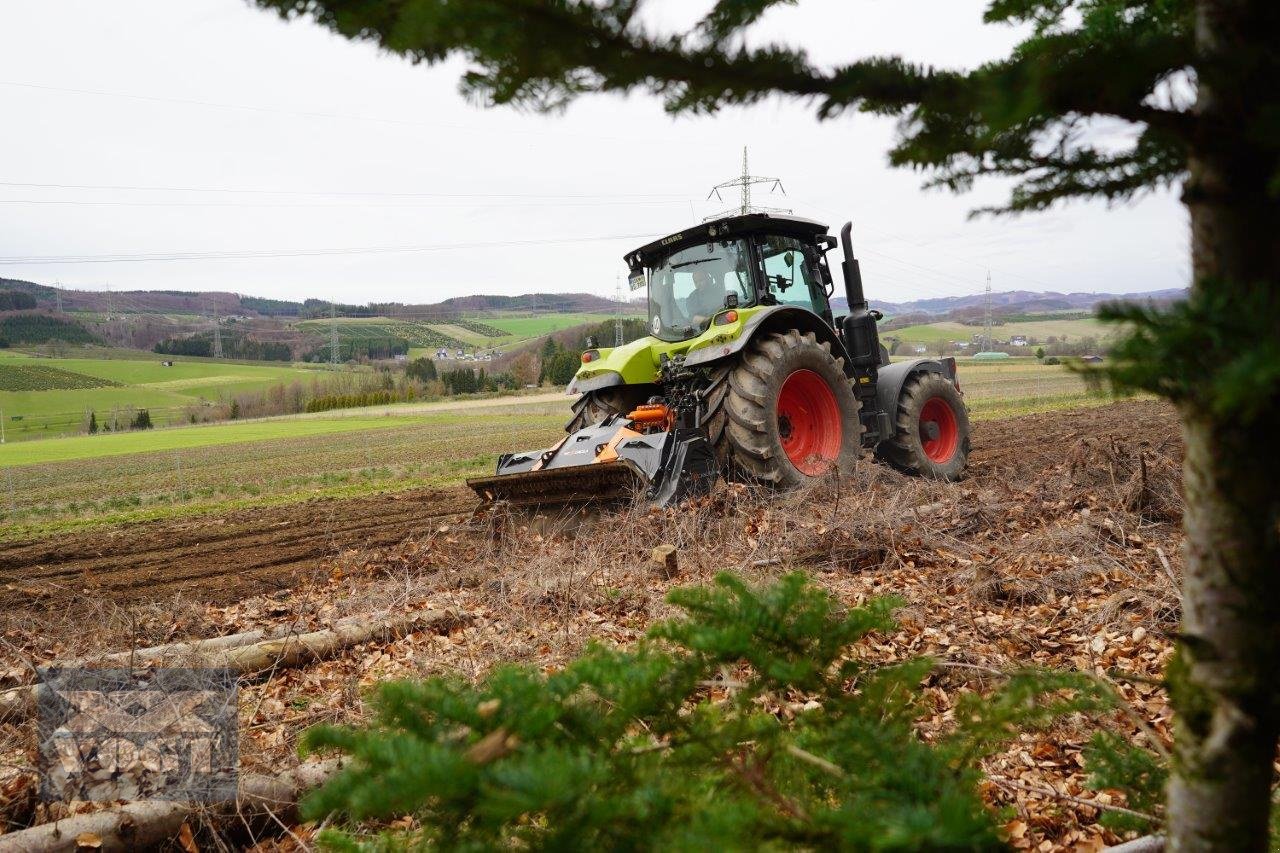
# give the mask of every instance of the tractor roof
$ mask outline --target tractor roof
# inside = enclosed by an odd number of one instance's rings
[[[628,253],[624,257],[630,267],[647,266],[673,252],[691,245],[704,244],[713,239],[719,240],[747,234],[778,234],[811,239],[828,231],[827,225],[815,221],[798,217],[765,213],[749,213],[741,215],[726,217],[702,223],[654,241]]]

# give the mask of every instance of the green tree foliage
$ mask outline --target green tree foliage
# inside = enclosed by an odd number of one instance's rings
[[[95,411],[90,411],[89,416],[87,431],[90,434],[96,434],[99,429]]]
[[[153,429],[153,424],[148,409],[139,409],[136,413],[130,423],[129,428],[135,430]]]
[[[646,89],[662,97],[670,112],[712,112],[724,106],[750,104],[777,93],[815,100],[823,118],[855,110],[904,118],[905,134],[891,156],[895,164],[937,168],[937,184],[963,190],[979,175],[1008,175],[1021,180],[1009,203],[1014,209],[1038,209],[1067,194],[1122,198],[1181,177],[1186,167],[1184,114],[1147,103],[1154,85],[1187,67],[1194,60],[1190,0],[1117,3],[1105,0],[994,0],[985,15],[988,23],[1031,23],[1033,32],[1010,57],[967,72],[933,68],[892,57],[872,57],[829,68],[815,66],[802,49],[771,43],[745,48],[737,36],[780,0],[720,0],[688,33],[658,34],[641,25],[642,0],[482,0],[468,3],[418,2],[373,5],[359,0],[257,0],[286,14],[306,14],[349,37],[374,40],[387,50],[433,64],[457,53],[471,62],[462,82],[463,92],[485,102],[557,110],[582,93]],[[1141,124],[1144,129],[1130,150],[1114,152],[1079,133],[1090,116],[1112,117]]]
[[[339,339],[339,361],[343,362],[359,359],[388,359],[398,355],[407,355],[411,345],[410,341],[405,338],[375,334],[364,336],[363,329],[345,329]],[[303,355],[301,360],[309,362],[325,362],[331,360],[331,346],[327,342],[317,346]]]
[[[406,373],[409,378],[422,382],[427,382],[434,381],[438,378],[437,369],[433,360],[426,358],[418,358],[410,362],[406,367]]]
[[[1114,789],[1124,791],[1127,806],[1130,810],[1147,814],[1158,813],[1169,774],[1169,768],[1163,757],[1146,748],[1129,742],[1112,732],[1099,732],[1091,739],[1088,753],[1089,785],[1098,790]],[[1099,822],[1118,832],[1129,830],[1147,831],[1151,829],[1150,821],[1125,812],[1107,811],[1099,814]]]
[[[222,333],[224,357],[248,360],[292,361],[292,350],[288,344],[280,342],[265,342],[254,340],[242,334],[232,334],[225,330]],[[159,342],[153,348],[154,353],[194,357],[211,357],[213,352],[213,333],[209,331],[181,338],[169,338]]]
[[[176,355],[192,357],[212,357],[212,335],[208,336],[195,336],[180,338],[171,338],[158,342],[153,349],[158,354]]]
[[[588,328],[577,336],[576,342],[579,350],[586,349],[587,338],[594,338],[600,347],[611,347],[615,345],[616,336],[615,321],[609,320]],[[649,332],[646,321],[642,318],[632,317],[622,318],[623,344],[648,336]]]
[[[669,598],[686,616],[656,625],[645,640],[627,651],[594,644],[584,655],[553,675],[528,666],[503,666],[479,684],[448,678],[383,684],[376,696],[377,721],[365,729],[319,727],[303,739],[308,750],[338,750],[355,758],[354,764],[305,802],[305,813],[316,820],[335,813],[353,820],[414,814],[421,828],[374,843],[375,849],[686,850],[748,849],[957,850],[1003,849],[991,814],[977,796],[978,763],[1020,728],[1045,724],[1064,713],[1105,709],[1112,699],[1085,675],[1021,674],[989,701],[971,697],[958,709],[956,731],[926,742],[916,735],[914,722],[930,711],[921,683],[934,665],[926,658],[888,665],[853,651],[870,632],[892,628],[892,598],[847,610],[797,572],[761,589],[723,573],[713,586],[676,589]],[[782,713],[782,706],[798,698],[810,709],[795,715]],[[354,839],[331,832],[327,840],[343,847]]]
[[[256,0],[286,15],[306,15],[348,37],[372,40],[388,51],[430,64],[458,56],[468,63],[461,88],[480,102],[558,109],[582,93],[647,90],[661,96],[670,112],[703,113],[780,94],[811,101],[822,118],[856,110],[897,119],[900,134],[889,155],[894,165],[929,171],[931,185],[963,192],[979,177],[996,176],[1013,182],[1003,212],[1042,210],[1065,198],[1096,198],[1118,202],[1179,183],[1191,220],[1193,284],[1188,304],[1168,311],[1116,309],[1107,316],[1131,322],[1134,333],[1114,350],[1108,377],[1119,387],[1149,389],[1179,404],[1184,424],[1188,551],[1179,657],[1177,760],[1169,788],[1171,844],[1178,849],[1262,849],[1267,832],[1275,749],[1280,732],[1280,685],[1273,662],[1280,659],[1280,588],[1273,576],[1280,559],[1280,455],[1264,453],[1280,415],[1280,375],[1275,349],[1280,333],[1280,80],[1280,4],[1272,0],[990,0],[985,21],[1019,26],[1024,35],[1008,56],[965,71],[872,56],[829,67],[814,65],[803,49],[745,35],[764,13],[788,0],[718,0],[688,32],[660,33],[647,26],[643,0],[409,0],[386,4],[355,0]],[[1187,713],[1208,704],[1215,713]]]
[[[416,393],[412,387],[408,387],[401,391],[392,390],[368,391],[356,394],[330,394],[313,397],[305,405],[305,411],[311,413],[337,409],[366,407],[411,401],[416,398]]]
[[[6,317],[0,321],[0,336],[14,343],[45,343],[56,341],[77,344],[100,343],[99,339],[93,335],[78,323],[43,314],[19,314]]]
[[[299,316],[303,307],[302,303],[267,298],[239,296],[241,306],[247,310],[266,316]]]
[[[539,382],[554,385],[566,385],[571,381],[581,364],[581,353],[586,341],[579,348],[569,348],[554,338],[548,337],[543,345],[541,351]]]
[[[22,310],[33,309],[37,307],[37,301],[33,295],[26,293],[11,291],[0,291],[0,311]]]

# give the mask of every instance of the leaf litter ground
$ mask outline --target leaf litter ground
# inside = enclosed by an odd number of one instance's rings
[[[799,567],[850,605],[887,593],[906,598],[897,628],[859,651],[887,662],[925,654],[941,663],[924,685],[934,709],[918,726],[926,739],[950,726],[959,696],[996,687],[1001,672],[1029,665],[1085,670],[1114,684],[1128,705],[1103,720],[1066,719],[1050,730],[1023,734],[985,765],[984,798],[1010,816],[1004,828],[1016,848],[1095,850],[1120,839],[1097,824],[1101,809],[1125,806],[1122,793],[1089,789],[1082,748],[1099,727],[1168,747],[1172,715],[1160,679],[1178,620],[1177,580],[1181,565],[1180,441],[1172,409],[1146,401],[977,424],[968,478],[949,485],[908,478],[868,462],[851,476],[781,498],[725,485],[694,507],[661,511],[643,506],[569,520],[492,511],[423,518],[422,529],[395,544],[347,548],[290,577],[288,588],[227,603],[226,595],[166,592],[128,607],[89,593],[54,612],[25,609],[4,619],[0,674],[8,686],[29,683],[33,665],[117,650],[262,628],[300,633],[325,628],[341,617],[433,607],[451,609],[460,616],[448,633],[419,632],[388,643],[363,643],[337,659],[247,677],[241,692],[241,749],[245,771],[277,772],[296,762],[296,737],[310,724],[361,721],[368,689],[383,679],[453,672],[476,678],[501,661],[524,661],[554,670],[594,638],[624,644],[636,640],[654,620],[673,614],[663,597],[673,585],[704,582],[725,568],[762,581]],[[37,804],[32,794],[33,725],[0,724],[0,809],[10,830],[101,806]],[[659,545],[675,546],[677,573],[650,558]],[[803,697],[781,697],[774,711],[782,716],[803,712]],[[262,842],[264,847],[289,849],[309,834],[299,827],[296,836]]]

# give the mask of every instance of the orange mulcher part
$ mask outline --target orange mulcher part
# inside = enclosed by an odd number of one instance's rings
[[[628,414],[627,418],[632,421],[633,428],[640,430],[659,428],[669,430],[674,423],[674,411],[664,403],[640,405]]]

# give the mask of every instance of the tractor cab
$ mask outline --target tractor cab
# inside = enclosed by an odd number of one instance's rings
[[[654,242],[628,255],[632,290],[648,287],[649,333],[665,342],[686,341],[704,334],[716,318],[724,312],[778,305],[802,308],[833,324],[829,299],[833,285],[823,251],[833,244],[822,224],[805,219],[749,213],[702,224]]]

